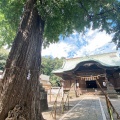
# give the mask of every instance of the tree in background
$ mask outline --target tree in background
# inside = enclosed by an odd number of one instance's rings
[[[9,51],[3,48],[1,48],[0,51],[0,70],[4,70],[4,69],[6,62],[9,52]]]
[[[107,33],[114,33],[113,41],[116,43],[117,47],[120,47],[120,34],[119,36],[120,30],[120,4],[119,0],[76,0],[0,0],[0,17],[2,17],[2,20],[0,20],[0,34],[1,46],[7,43],[11,46],[11,40],[15,37],[9,56],[7,60],[4,73],[4,77],[2,81],[2,87],[0,90],[0,120],[6,120],[12,117],[10,114],[10,110],[15,108],[19,108],[20,112],[15,119],[34,120],[42,120],[41,110],[39,101],[40,95],[39,75],[40,71],[41,59],[41,48],[44,38],[44,45],[50,44],[58,41],[58,37],[61,33],[63,37],[70,35],[74,30],[79,32],[83,32],[91,27],[94,29],[99,28],[102,30],[106,30]]]
[[[42,57],[42,63],[41,63],[43,67],[41,73],[45,74],[50,76],[50,81],[54,87],[55,85],[56,87],[56,81],[60,79],[60,78],[52,73],[53,70],[60,68],[63,64],[63,62],[65,58],[59,58],[61,59],[57,58],[53,58],[49,56],[45,56],[47,57]]]

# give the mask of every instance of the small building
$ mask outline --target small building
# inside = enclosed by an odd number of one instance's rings
[[[48,103],[47,96],[47,92],[50,88],[51,90],[51,85],[49,81],[49,76],[42,74],[39,76],[39,80],[41,84],[40,83],[41,88],[40,86],[41,90],[41,93],[40,91],[41,96],[40,100],[41,104],[41,110],[44,111],[48,109]]]
[[[49,81],[50,76],[42,74],[41,73],[39,80],[40,78],[40,83],[42,83],[43,89],[44,87],[47,92],[50,88],[51,90],[51,83]]]
[[[119,91],[120,89],[120,59],[119,55],[115,52],[111,52],[113,53],[107,53],[95,55],[88,56],[66,59],[64,63],[63,62],[63,67],[57,70],[54,70],[53,73],[58,76],[65,80],[64,85],[64,90],[69,90],[72,84],[74,83],[76,88],[77,86],[83,90],[90,89],[90,88],[94,89],[98,89],[99,87],[97,83],[96,84],[96,79],[100,84],[100,86],[104,89],[106,89],[108,93],[112,94],[116,94],[114,90]],[[113,86],[111,87],[106,87],[108,86]],[[105,87],[105,83],[107,84]],[[113,87],[115,90],[112,89]],[[110,88],[109,90],[107,89]]]

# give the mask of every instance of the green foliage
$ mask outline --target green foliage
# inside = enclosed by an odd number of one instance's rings
[[[59,77],[53,74],[52,75],[52,71],[61,67],[63,63],[63,59],[65,58],[58,59],[60,58],[54,58],[53,60],[53,58],[49,56],[47,57],[42,57],[42,66],[43,66],[41,71],[42,73],[50,76],[50,80],[54,85],[56,81],[60,79]]]
[[[0,45],[2,46],[7,44],[7,45],[11,46],[17,31],[20,21],[20,16],[21,16],[23,11],[23,7],[25,3],[25,0],[1,0],[0,3]]]
[[[1,48],[0,51],[0,70],[3,70],[5,66],[8,55],[9,51],[5,49]]]
[[[120,43],[119,41],[120,37],[119,32],[120,34],[120,2],[117,0],[66,0],[37,0],[36,6],[38,9],[40,15],[41,15],[45,22],[44,39],[44,45],[58,41],[58,37],[61,33],[63,36],[67,36],[70,34],[75,30],[79,32],[84,32],[86,28],[90,28],[92,24],[93,29],[100,28],[102,29],[100,30],[106,30],[107,33],[112,34],[110,33],[115,33],[113,40],[117,45],[118,48]],[[20,19],[24,9],[24,6],[27,0],[1,0],[0,3],[0,19],[1,17],[0,24],[0,45],[8,44],[11,45],[11,42],[15,36],[17,30],[18,24],[19,24],[21,19]]]

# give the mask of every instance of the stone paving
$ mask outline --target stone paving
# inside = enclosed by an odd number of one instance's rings
[[[109,115],[107,109],[105,98],[104,96],[90,95],[81,95],[81,96],[76,98],[70,99],[70,107],[71,105],[69,112],[68,110],[64,111],[64,114],[58,114],[58,113],[57,111],[57,116],[56,120],[110,120]],[[110,99],[110,100],[118,113],[120,114],[120,95],[118,99]],[[44,115],[47,115],[43,117],[47,120],[54,120],[49,113],[50,112],[44,113]],[[116,115],[114,115],[114,120],[120,120],[120,119],[117,119]]]
[[[103,120],[103,117],[100,104],[99,97],[95,97],[91,96],[93,97],[86,97],[84,98],[75,105],[67,114],[63,115],[64,116],[60,119],[58,120]]]
[[[96,96],[92,95],[94,96],[84,96],[82,100],[81,100],[66,114],[62,116],[59,120],[110,120],[110,119],[107,109],[105,98],[104,96]],[[110,99],[111,102],[118,113],[120,116],[120,95],[118,99]],[[120,119],[117,119],[116,114],[113,115],[114,119],[115,120],[120,120]]]

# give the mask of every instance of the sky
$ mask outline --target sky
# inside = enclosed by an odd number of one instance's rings
[[[118,51],[116,51],[116,47],[114,43],[112,41],[111,43],[112,37],[114,35],[109,35],[104,31],[100,32],[98,29],[96,30],[89,29],[85,34],[79,33],[78,34],[75,30],[70,36],[63,39],[63,37],[61,36],[59,37],[59,41],[58,43],[50,44],[46,49],[42,49],[42,56],[52,56],[54,58],[58,57],[59,58],[63,57],[68,58],[72,58],[86,56],[92,55],[106,53]]]

